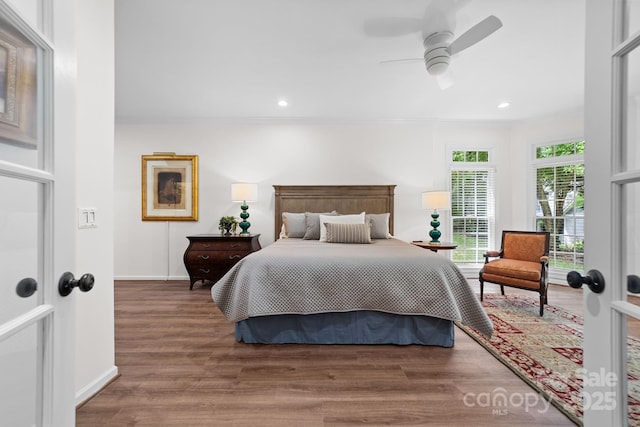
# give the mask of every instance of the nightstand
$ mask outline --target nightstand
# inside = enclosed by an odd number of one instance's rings
[[[227,236],[216,234],[203,234],[187,236],[190,243],[184,254],[184,263],[190,278],[190,290],[197,280],[216,282],[225,274],[241,259],[253,252],[260,250],[259,234],[245,236],[237,235]]]
[[[448,242],[444,242],[434,243],[426,241],[412,241],[411,244],[436,252],[439,250],[449,250],[456,249],[458,245],[456,243]]]

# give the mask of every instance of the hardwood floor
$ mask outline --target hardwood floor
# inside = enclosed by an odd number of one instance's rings
[[[196,284],[191,292],[188,281],[154,282],[144,281],[117,281],[115,287],[116,363],[121,376],[77,410],[77,426],[334,426],[363,425],[504,426],[525,425],[570,426],[575,425],[554,407],[509,407],[507,414],[493,414],[491,408],[464,404],[463,397],[468,393],[490,393],[500,387],[508,393],[526,396],[534,391],[463,332],[456,328],[456,347],[392,346],[248,345],[235,342],[233,325],[227,322],[211,300],[210,286]],[[551,285],[549,292],[549,302],[579,313],[583,310],[575,289]],[[499,292],[499,286],[486,285],[489,292]],[[518,293],[517,289],[508,289],[507,293]]]

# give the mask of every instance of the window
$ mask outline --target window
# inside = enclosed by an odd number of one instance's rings
[[[584,153],[585,141],[570,142],[536,147],[535,162],[534,160],[536,203],[535,222],[537,231],[549,231],[551,235],[550,246],[550,268],[582,270],[584,259]]]
[[[452,162],[465,162],[472,163],[479,162],[484,163],[489,161],[489,152],[485,150],[483,151],[453,151],[452,156]]]
[[[451,192],[452,204],[451,208],[452,230],[452,239],[459,247],[453,251],[452,260],[457,263],[484,263],[483,253],[487,251],[493,243],[493,229],[495,205],[494,196],[495,187],[494,178],[494,169],[488,165],[489,151],[454,151],[452,156],[451,179]]]

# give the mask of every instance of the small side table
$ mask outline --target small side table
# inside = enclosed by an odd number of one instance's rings
[[[249,235],[238,235],[226,236],[218,234],[203,234],[186,236],[190,243],[184,254],[183,258],[186,269],[190,277],[190,290],[198,280],[215,282],[230,270],[238,261],[251,253],[262,249],[258,239],[261,234]]]
[[[436,252],[439,250],[451,250],[456,249],[458,245],[452,242],[444,242],[434,243],[427,241],[412,241],[411,244],[418,246],[422,248],[432,250],[430,251]]]

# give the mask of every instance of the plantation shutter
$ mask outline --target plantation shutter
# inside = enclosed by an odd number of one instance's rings
[[[451,196],[452,200],[451,215],[453,229],[452,233],[454,242],[458,243],[458,248],[454,251],[453,258],[456,263],[480,263],[484,262],[483,254],[488,250],[493,249],[494,241],[495,201],[495,185],[494,178],[495,174],[493,168],[452,168],[451,173]]]

